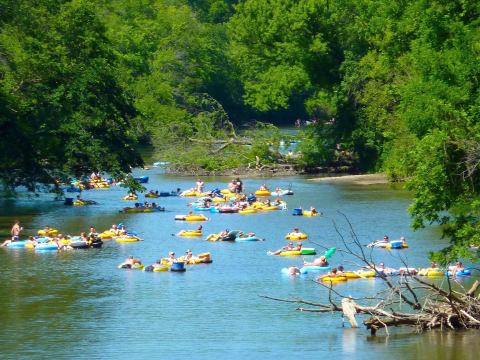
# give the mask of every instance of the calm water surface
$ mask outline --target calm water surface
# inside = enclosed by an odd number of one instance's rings
[[[265,181],[271,187],[293,184],[294,196],[286,197],[289,208],[314,206],[325,214],[322,218],[291,217],[291,211],[262,213],[249,216],[234,214],[209,214],[210,220],[204,224],[204,233],[209,234],[226,228],[253,231],[268,240],[263,242],[241,243],[212,243],[197,239],[178,238],[172,235],[180,230],[197,226],[173,221],[174,215],[188,212],[188,198],[162,198],[159,202],[168,209],[163,213],[141,214],[122,214],[117,211],[128,204],[120,199],[126,192],[120,188],[84,192],[83,197],[98,201],[100,205],[80,208],[66,207],[46,196],[35,199],[24,198],[0,203],[0,230],[5,238],[15,218],[21,219],[27,236],[47,224],[68,233],[77,234],[93,225],[99,230],[107,229],[114,223],[122,222],[146,240],[138,243],[120,244],[110,241],[101,249],[45,254],[22,250],[0,249],[1,270],[0,275],[0,358],[96,358],[135,359],[171,357],[243,359],[246,355],[254,359],[317,359],[323,357],[357,359],[476,359],[480,349],[477,333],[429,333],[421,335],[395,331],[391,336],[371,337],[365,329],[343,328],[340,314],[296,313],[294,304],[279,303],[259,298],[261,294],[279,297],[297,297],[320,302],[327,302],[327,290],[312,282],[313,276],[291,279],[281,274],[281,267],[301,264],[302,259],[267,256],[265,252],[285,245],[284,235],[294,227],[299,227],[311,236],[304,246],[341,246],[340,238],[333,225],[334,221],[343,235],[349,240],[349,230],[339,211],[347,215],[360,239],[365,244],[386,234],[393,238],[407,236],[411,248],[401,252],[374,251],[374,256],[388,265],[399,266],[401,255],[413,266],[427,266],[427,252],[446,246],[437,229],[431,229],[413,233],[409,228],[409,219],[406,209],[409,203],[409,194],[402,190],[380,185],[364,186],[313,182],[302,178],[284,178]],[[149,264],[173,251],[181,255],[188,247],[195,253],[209,251],[213,256],[213,263],[189,268],[185,273],[153,273],[119,270],[115,267],[131,253]],[[142,173],[150,176],[149,189],[167,190],[191,187],[195,179],[166,176],[153,169]],[[370,295],[384,287],[377,280],[357,280],[335,286],[339,292],[355,296]],[[224,187],[228,179],[206,178],[207,188]],[[332,259],[332,265],[342,264],[352,268],[349,258],[337,253]],[[247,190],[254,190],[264,181],[257,179],[246,179]]]

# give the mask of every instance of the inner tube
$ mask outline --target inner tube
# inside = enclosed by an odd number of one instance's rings
[[[146,195],[145,193],[145,198],[159,198],[160,196],[159,194],[151,193],[147,193]]]
[[[73,248],[76,249],[85,249],[89,248],[89,246],[85,241],[79,240],[75,240],[77,241],[71,241],[69,245]]]
[[[351,271],[346,271],[348,272],[344,272],[344,274],[347,278],[348,279],[357,279],[361,277],[360,275],[355,272]]]
[[[255,193],[256,196],[271,196],[271,192],[267,190],[257,190]]]
[[[28,240],[19,240],[21,241],[16,241],[12,242],[7,245],[6,246],[10,248],[25,248],[25,246],[28,242]]]
[[[137,237],[131,236],[126,235],[128,236],[123,236],[117,237],[116,236],[115,241],[120,242],[137,242],[141,240]]]
[[[310,272],[322,271],[326,270],[330,270],[332,268],[329,266],[305,266],[300,269],[300,270],[302,274]]]
[[[188,221],[206,221],[209,219],[202,215],[187,215],[186,217],[185,215],[185,220]]]
[[[290,240],[304,240],[308,239],[308,235],[304,233],[290,233],[285,236],[285,239]]]
[[[177,236],[186,237],[196,237],[201,236],[203,235],[202,231],[194,230],[181,230],[177,235]]]
[[[260,241],[260,238],[259,238],[255,236],[249,236],[245,237],[236,237],[235,240],[236,242],[240,242],[255,241]]]
[[[153,272],[164,272],[168,271],[169,267],[167,266],[158,266],[153,268]]]
[[[257,212],[257,210],[255,209],[242,209],[244,210],[239,210],[238,213],[241,214],[252,214]]]
[[[318,214],[320,213],[313,213],[310,211],[303,211],[303,216],[311,217],[316,216],[320,215]]]
[[[170,271],[175,272],[182,272],[186,271],[185,264],[184,262],[173,262],[171,266],[170,267]]]
[[[459,277],[468,276],[472,275],[471,274],[471,271],[467,269],[462,270],[464,271],[457,271],[455,275]],[[448,271],[447,274],[447,276],[452,276],[452,272],[450,271]]]
[[[296,251],[298,250],[293,251],[295,250],[291,250],[287,251],[283,251],[278,255],[281,256],[298,256],[302,255],[301,251],[300,250]]]
[[[321,280],[323,282],[329,282],[333,283],[338,282],[342,282],[347,281],[347,276],[324,276],[326,277],[322,277]]]
[[[58,250],[58,246],[54,243],[44,243],[40,244],[37,244],[35,247],[35,251],[54,251]]]
[[[43,236],[55,236],[59,234],[59,230],[55,229],[50,229],[47,231],[46,231],[43,229],[39,230],[38,230],[37,234]]]
[[[126,196],[122,198],[122,200],[131,201],[138,200],[138,196]]]

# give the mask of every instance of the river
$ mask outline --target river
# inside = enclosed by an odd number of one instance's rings
[[[5,238],[14,219],[21,220],[26,236],[47,225],[58,228],[66,233],[77,234],[93,225],[100,231],[120,221],[144,238],[144,242],[124,244],[108,241],[102,249],[82,250],[58,253],[37,253],[25,250],[0,249],[0,305],[0,358],[44,359],[48,357],[86,359],[98,358],[135,359],[170,357],[243,359],[245,355],[255,359],[316,359],[324,357],[358,359],[476,359],[480,349],[477,332],[433,332],[417,335],[405,330],[392,331],[390,337],[381,332],[373,338],[366,329],[343,328],[340,314],[316,314],[295,312],[295,305],[259,298],[261,294],[279,297],[295,297],[327,303],[328,290],[312,282],[313,275],[292,279],[281,274],[280,269],[290,265],[300,265],[301,258],[267,256],[266,252],[285,245],[284,235],[296,226],[311,235],[305,246],[342,247],[333,222],[348,240],[348,226],[339,211],[348,217],[363,244],[387,234],[392,238],[406,237],[411,248],[396,252],[374,250],[376,259],[394,267],[401,265],[400,255],[412,266],[420,267],[428,264],[427,254],[446,245],[437,228],[411,232],[407,210],[411,197],[406,191],[386,185],[359,185],[314,182],[300,177],[267,179],[244,179],[247,190],[253,191],[264,181],[271,187],[292,185],[296,195],[285,197],[290,210],[245,215],[231,214],[209,214],[210,220],[204,224],[204,234],[232,228],[255,232],[267,241],[243,243],[212,243],[198,239],[178,238],[172,235],[181,229],[195,227],[175,220],[173,215],[187,213],[188,198],[163,198],[158,202],[168,210],[162,213],[140,214],[123,214],[118,211],[128,203],[120,200],[126,191],[120,187],[84,192],[83,197],[101,203],[90,207],[67,207],[45,195],[35,198],[21,197],[15,201],[0,201],[0,227]],[[213,264],[191,267],[184,273],[149,273],[116,269],[130,253],[149,264],[173,251],[181,255],[188,248],[195,252],[212,252]],[[155,169],[135,173],[151,176],[147,189],[168,190],[191,187],[195,179],[169,176]],[[384,288],[380,281],[361,279],[337,285],[336,291],[354,296],[368,295]],[[324,216],[313,218],[291,216],[291,208],[312,206],[323,212]],[[207,188],[224,188],[228,178],[205,178]],[[350,268],[348,258],[338,252],[331,260],[333,265],[343,264]]]

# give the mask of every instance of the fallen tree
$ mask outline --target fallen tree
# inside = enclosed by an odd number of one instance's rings
[[[332,284],[328,285],[319,281],[314,282],[328,289],[328,303],[320,303],[298,299],[285,299],[262,295],[261,297],[277,301],[307,305],[307,307],[296,307],[297,311],[322,313],[341,312],[349,319],[352,327],[356,327],[355,314],[363,314],[369,316],[362,322],[373,336],[382,328],[389,334],[389,327],[408,326],[412,327],[419,332],[435,329],[480,329],[480,296],[476,295],[480,282],[476,281],[468,290],[457,283],[454,290],[453,281],[450,277],[446,277],[446,286],[444,287],[419,277],[408,271],[403,275],[395,277],[387,277],[378,268],[372,258],[372,253],[366,253],[364,247],[359,240],[346,216],[345,218],[349,226],[351,241],[347,241],[340,232],[335,224],[335,228],[342,241],[344,248],[340,250],[352,256],[366,267],[374,270],[377,276],[386,285],[386,289],[370,297],[353,298],[342,294],[335,290]],[[406,304],[411,309],[407,312],[399,311],[401,304]],[[362,303],[373,303],[373,305],[362,305]],[[409,268],[404,261],[405,268]]]

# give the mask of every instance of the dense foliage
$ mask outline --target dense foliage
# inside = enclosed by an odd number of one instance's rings
[[[298,156],[293,157],[299,166],[310,168],[332,164],[339,153],[346,153],[359,171],[384,171],[394,180],[405,179],[415,198],[410,210],[415,228],[431,222],[442,225],[453,246],[434,256],[442,260],[475,254],[466,250],[471,245],[480,245],[480,203],[478,198],[480,153],[479,125],[480,103],[479,85],[480,59],[480,2],[471,0],[334,0],[39,0],[0,0],[0,178],[9,187],[51,182],[54,177],[83,174],[92,171],[125,172],[142,162],[136,150],[138,140],[152,144],[161,160],[174,160],[185,169],[215,170],[278,161],[279,129],[250,120],[289,117],[291,122],[307,113],[312,124],[303,128]],[[246,130],[239,126],[248,121]]]

